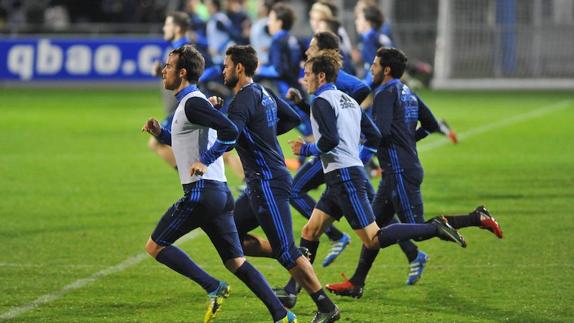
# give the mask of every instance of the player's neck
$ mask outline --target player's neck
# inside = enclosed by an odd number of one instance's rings
[[[253,79],[250,77],[246,77],[240,77],[238,81],[233,90],[234,94],[236,94],[245,86],[249,84],[253,83]]]
[[[178,88],[174,91],[174,93],[178,93],[185,88],[190,85],[189,81],[188,81],[184,79],[180,84]]]
[[[385,75],[383,79],[382,84],[385,84],[393,80],[394,79],[393,77],[389,75]]]

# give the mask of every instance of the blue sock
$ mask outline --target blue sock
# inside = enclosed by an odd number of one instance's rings
[[[383,248],[387,247],[400,241],[405,241],[410,239],[414,239],[418,241],[425,240],[436,236],[436,228],[432,224],[428,224],[393,224],[380,229],[377,234],[379,241],[380,247]]]
[[[371,250],[366,248],[365,246],[362,246],[360,257],[357,267],[354,274],[349,280],[353,285],[358,286],[364,286],[368,272],[369,272],[380,250],[380,249]]]
[[[266,306],[273,317],[273,321],[277,321],[283,318],[287,315],[287,311],[273,292],[267,281],[261,273],[249,263],[246,261],[233,273],[246,284],[250,289]]]
[[[192,259],[184,252],[180,249],[172,245],[161,250],[156,257],[157,261],[165,265],[175,271],[189,278],[201,286],[208,293],[217,289],[220,281],[214,278],[194,263]]]

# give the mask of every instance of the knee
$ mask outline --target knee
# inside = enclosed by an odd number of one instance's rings
[[[159,148],[160,144],[157,140],[157,139],[153,137],[150,137],[149,141],[148,139],[148,146],[152,151],[156,151]]]
[[[155,258],[156,258],[159,253],[165,247],[160,246],[151,239],[149,239],[146,244],[145,247],[145,251],[151,256]]]
[[[243,264],[246,260],[244,257],[239,257],[230,259],[224,261],[224,266],[225,264],[226,269],[233,273],[235,273]]]

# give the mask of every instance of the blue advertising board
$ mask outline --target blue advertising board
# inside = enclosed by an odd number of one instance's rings
[[[154,80],[151,71],[155,62],[163,58],[168,45],[164,40],[157,38],[148,39],[142,38],[65,38],[37,37],[29,38],[0,39],[0,81],[20,82],[35,81],[137,81]]]

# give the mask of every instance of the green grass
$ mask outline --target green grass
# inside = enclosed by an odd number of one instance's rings
[[[483,202],[491,209],[503,227],[505,239],[500,241],[486,231],[471,228],[462,230],[469,244],[467,249],[436,240],[420,243],[421,248],[432,256],[422,281],[413,287],[405,286],[407,263],[399,248],[391,247],[380,254],[368,278],[365,294],[361,300],[333,297],[342,310],[342,322],[399,322],[476,321],[553,322],[574,320],[574,237],[574,156],[572,126],[574,119],[574,94],[565,92],[421,92],[421,96],[439,117],[446,117],[461,135],[480,127],[548,106],[563,104],[564,108],[467,137],[458,145],[443,145],[421,152],[425,173],[423,193],[427,218],[438,214],[467,212]],[[143,253],[144,243],[165,209],[181,195],[177,174],[146,148],[147,136],[139,132],[147,116],[161,116],[161,102],[158,91],[7,90],[2,88],[0,104],[0,226],[0,316],[13,308],[29,304],[42,295],[60,293],[65,286]],[[103,277],[17,316],[15,322],[201,322],[206,302],[205,294],[200,288],[149,258],[136,265]],[[203,268],[232,284],[232,293],[219,316],[219,322],[269,322],[270,318],[264,306],[232,275],[225,270],[206,236],[201,234],[181,245]],[[322,283],[340,281],[340,271],[352,275],[360,249],[357,237],[353,236],[353,243],[331,267],[315,267]],[[284,283],[288,275],[274,260],[250,258],[274,286]],[[308,296],[302,295],[295,310],[302,322],[310,321],[314,307]],[[317,257],[319,264],[329,246],[324,237]],[[296,240],[304,219],[294,212]],[[426,138],[421,147],[445,140],[437,135]],[[228,174],[232,188],[239,184],[234,174]],[[281,137],[282,142],[297,136],[292,133]],[[345,222],[338,226],[350,231]]]

